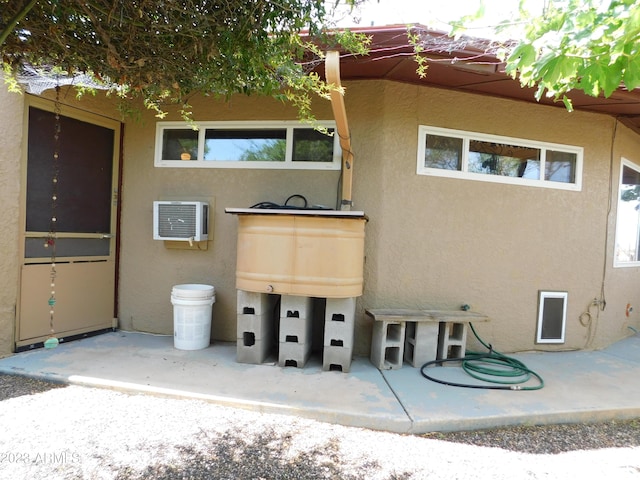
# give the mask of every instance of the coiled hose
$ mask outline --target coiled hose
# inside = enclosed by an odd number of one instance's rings
[[[464,358],[454,358],[435,360],[425,363],[420,370],[423,377],[434,382],[450,386],[478,389],[503,390],[538,390],[544,387],[544,381],[540,375],[526,367],[524,363],[516,359],[494,351],[492,346],[486,344],[479,336],[470,322],[471,330],[478,341],[490,351],[486,353],[469,352]],[[452,382],[438,379],[424,372],[431,365],[441,365],[447,362],[460,362],[464,371],[473,378],[487,383],[484,384],[471,384]],[[539,384],[529,385],[522,385],[534,378]]]

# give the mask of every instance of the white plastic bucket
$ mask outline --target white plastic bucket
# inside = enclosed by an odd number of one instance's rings
[[[215,301],[215,287],[208,285],[192,284],[173,286],[171,297],[174,314],[174,347],[183,350],[196,350],[208,347],[210,343],[212,312],[212,306]]]

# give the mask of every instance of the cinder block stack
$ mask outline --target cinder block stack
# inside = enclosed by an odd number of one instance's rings
[[[281,295],[280,314],[279,343],[278,364],[281,366],[292,366],[300,368],[304,367],[311,353],[312,339],[312,323],[313,319],[312,304],[312,298],[299,296],[285,295]]]
[[[241,363],[258,364],[263,363],[271,351],[274,344],[274,316],[273,311],[276,297],[265,293],[252,292],[237,290],[237,361]]]
[[[355,316],[355,298],[327,298],[326,303],[324,327],[323,364],[323,370],[327,371],[329,370],[338,369],[343,372],[349,372],[352,358],[354,338]]]

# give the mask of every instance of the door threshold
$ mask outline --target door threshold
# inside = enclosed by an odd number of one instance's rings
[[[71,341],[78,340],[116,331],[116,328],[108,327],[110,328],[106,328],[88,332],[72,335],[62,337],[58,337],[59,343],[67,343]],[[33,350],[44,347],[44,341],[43,341],[25,345],[16,346],[15,353],[19,353]]]

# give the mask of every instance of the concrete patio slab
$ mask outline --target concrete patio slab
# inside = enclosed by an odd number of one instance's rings
[[[319,361],[312,358],[303,369],[278,367],[276,360],[259,365],[240,364],[236,362],[236,344],[217,343],[205,349],[189,351],[174,349],[172,337],[120,331],[62,344],[55,349],[25,352],[0,360],[0,372],[27,375],[70,383],[181,397],[198,398],[229,406],[247,408],[263,412],[291,414],[339,424],[402,432],[410,430],[410,422],[401,406],[379,372],[364,358],[355,358],[350,373],[324,372]]]
[[[511,356],[524,363],[529,369],[541,375],[545,383],[543,389],[531,391],[484,390],[450,387],[425,380],[421,382],[420,369],[403,368],[399,370],[385,372],[388,383],[412,419],[412,431],[419,432],[438,430],[457,430],[478,429],[519,424],[544,424],[585,422],[636,417],[640,415],[640,364],[634,350],[640,346],[640,337],[631,337],[613,346],[614,354],[604,351],[526,353]],[[465,374],[460,368],[437,367],[428,370],[428,374],[445,381],[475,384],[479,383]],[[537,385],[535,379],[524,385]]]
[[[322,370],[321,360],[312,356],[304,368],[279,367],[275,357],[260,365],[237,364],[235,344],[215,343],[206,349],[190,351],[174,349],[172,337],[118,331],[59,345],[56,349],[28,351],[0,359],[0,372],[23,375],[81,385],[117,389],[128,392],[202,399],[223,405],[265,412],[295,415],[327,422],[401,433],[464,430],[523,424],[569,423],[640,417],[640,335],[634,335],[602,351],[526,353],[512,355],[544,378],[545,387],[535,391],[503,391],[460,388],[439,384],[423,378],[419,369],[405,364],[401,369],[380,371],[371,364],[368,358],[355,357],[349,373]],[[478,383],[457,367],[429,367],[429,374],[443,380],[466,383]]]

